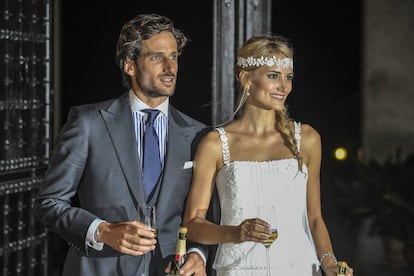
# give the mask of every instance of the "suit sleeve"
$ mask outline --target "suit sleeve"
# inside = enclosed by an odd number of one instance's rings
[[[68,121],[63,127],[53,155],[43,181],[35,198],[35,213],[40,222],[50,230],[55,232],[64,239],[72,246],[87,253],[86,249],[85,241],[87,230],[90,224],[96,217],[91,213],[76,206],[76,194],[85,166],[88,155],[88,126],[86,120],[81,116],[78,108],[72,108],[69,113]]]

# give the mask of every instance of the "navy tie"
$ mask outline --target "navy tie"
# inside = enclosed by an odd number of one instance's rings
[[[155,119],[160,111],[152,109],[144,109],[142,111],[148,114],[146,122],[146,128],[144,133],[143,162],[143,179],[144,187],[147,200],[149,198],[158,181],[161,174],[162,167],[161,163],[159,147],[158,137],[153,124]]]

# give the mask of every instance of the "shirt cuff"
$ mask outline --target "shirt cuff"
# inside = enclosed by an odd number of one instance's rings
[[[97,242],[94,237],[98,227],[101,222],[104,222],[104,220],[100,219],[95,219],[90,225],[87,232],[86,241],[86,245],[98,251],[100,251],[103,249],[104,243],[100,242]]]
[[[204,263],[204,266],[206,266],[206,257],[200,249],[196,248],[191,248],[187,250],[187,254],[191,253],[192,252],[198,253],[202,259]]]

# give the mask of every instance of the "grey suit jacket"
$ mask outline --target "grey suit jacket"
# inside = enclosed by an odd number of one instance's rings
[[[65,263],[63,275],[111,276],[118,275],[137,275],[144,258],[120,254],[106,245],[102,251],[97,251],[84,244],[88,227],[94,219],[99,218],[112,222],[137,220],[137,205],[146,202],[136,145],[132,115],[127,93],[116,99],[98,103],[79,106],[71,108],[67,122],[62,129],[42,185],[35,200],[35,208],[36,214],[41,223],[58,234],[70,244]],[[181,223],[185,199],[191,182],[192,168],[183,169],[185,162],[192,160],[197,142],[206,129],[205,125],[189,117],[170,106],[167,150],[163,175],[158,185],[156,195],[153,200],[157,207],[158,245],[157,249],[146,257],[151,267],[151,275],[164,275],[163,271],[175,250],[175,244],[178,228]]]

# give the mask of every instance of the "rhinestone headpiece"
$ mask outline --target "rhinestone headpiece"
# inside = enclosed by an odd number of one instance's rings
[[[291,58],[285,58],[281,59],[274,56],[272,57],[265,57],[261,56],[260,58],[248,57],[247,58],[239,57],[237,59],[237,66],[244,68],[252,66],[256,66],[257,67],[265,65],[270,67],[273,66],[280,66],[283,68],[293,68],[293,59]]]

